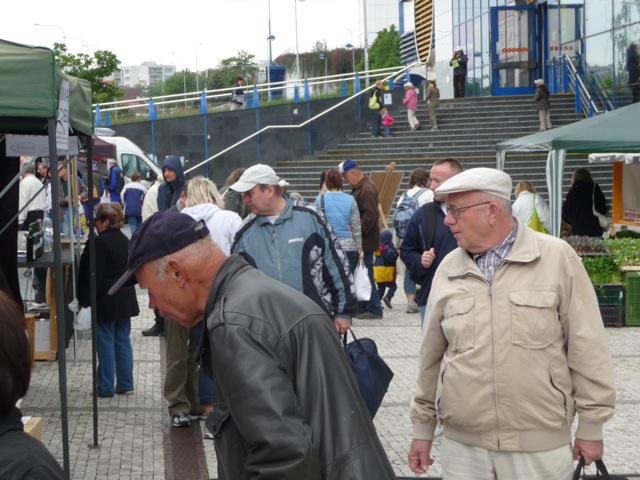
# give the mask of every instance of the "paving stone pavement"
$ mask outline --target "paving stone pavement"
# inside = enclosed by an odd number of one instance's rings
[[[132,339],[134,355],[135,394],[130,396],[117,395],[110,399],[98,399],[97,434],[93,427],[91,377],[91,345],[90,334],[81,335],[67,350],[67,392],[69,416],[70,468],[73,480],[133,479],[152,480],[179,478],[166,468],[163,428],[169,428],[162,393],[160,349],[165,340],[155,337],[143,337],[140,332],[153,324],[153,312],[149,310],[146,291],[138,291],[142,314],[132,320]],[[393,300],[393,309],[385,309],[383,320],[355,320],[353,329],[357,336],[374,338],[380,353],[395,373],[388,393],[375,419],[376,428],[397,476],[415,477],[408,467],[406,459],[411,440],[411,425],[407,414],[417,371],[417,356],[422,334],[419,314],[405,314],[406,302],[402,289],[402,278],[398,276],[399,289]],[[613,356],[618,397],[616,415],[605,427],[605,460],[610,473],[640,473],[640,458],[637,454],[640,426],[640,328],[608,328],[605,333]],[[43,416],[43,442],[61,464],[63,459],[58,368],[57,362],[36,362],[30,389],[22,404],[24,415]],[[213,442],[204,440],[204,450],[210,479],[218,477]],[[439,460],[439,440],[435,441],[433,453],[436,461],[424,477],[441,475]],[[191,428],[203,428],[203,422],[197,422]]]

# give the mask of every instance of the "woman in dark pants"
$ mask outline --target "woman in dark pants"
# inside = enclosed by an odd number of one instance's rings
[[[571,226],[572,235],[580,235],[601,238],[604,231],[600,225],[598,219],[593,213],[593,206],[603,215],[607,215],[607,209],[606,200],[600,188],[594,181],[589,171],[585,168],[579,168],[574,173],[572,177],[572,185],[562,206],[562,220]]]
[[[374,138],[381,137],[381,125],[380,110],[383,105],[382,90],[383,86],[383,82],[381,80],[377,80],[375,86],[376,87],[372,90],[371,97],[375,97],[377,101],[378,107],[377,109],[371,109],[372,115],[372,125],[371,136]]]
[[[95,257],[96,269],[95,274],[97,302],[97,351],[99,363],[97,373],[98,397],[113,397],[115,393],[128,395],[134,393],[133,368],[133,353],[130,339],[131,317],[140,314],[134,286],[119,289],[112,297],[107,292],[127,269],[129,239],[121,231],[124,225],[124,216],[122,206],[118,203],[112,202],[100,204],[97,208],[95,223],[98,235],[95,239]],[[90,248],[87,244],[80,259],[78,297],[79,304],[83,307],[90,307],[90,275],[89,262]]]

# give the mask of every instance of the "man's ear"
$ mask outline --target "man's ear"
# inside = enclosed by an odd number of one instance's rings
[[[177,283],[179,287],[184,287],[187,281],[188,277],[187,271],[183,264],[179,261],[175,259],[170,259],[167,264],[166,275],[170,280]]]

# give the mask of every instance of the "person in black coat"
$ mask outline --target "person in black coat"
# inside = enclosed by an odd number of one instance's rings
[[[467,68],[468,58],[465,54],[461,46],[457,46],[454,53],[454,57],[451,59],[450,64],[453,68],[454,82],[453,80],[454,92],[454,98],[465,98]]]
[[[17,401],[26,395],[30,381],[32,365],[32,354],[29,339],[25,332],[24,315],[21,308],[5,293],[0,289],[0,323],[2,330],[0,337],[0,478],[16,480],[41,479],[62,480],[68,478],[54,457],[39,440],[24,432],[22,413],[16,406]]]
[[[129,240],[120,229],[124,226],[124,216],[122,206],[118,203],[112,202],[100,204],[97,208],[95,223],[99,235],[95,238],[95,257],[96,269],[95,273],[97,302],[97,351],[99,363],[97,373],[98,397],[113,397],[115,393],[122,394],[132,394],[134,390],[133,373],[133,353],[130,339],[131,317],[140,314],[135,290],[133,286],[120,289],[114,298],[108,295],[108,291],[118,279],[127,269]],[[89,262],[90,248],[87,244],[80,259],[79,273],[78,302],[81,307],[90,307],[90,273]]]
[[[572,235],[577,235],[595,237],[601,238],[604,231],[600,225],[598,219],[593,213],[593,206],[595,205],[596,210],[602,214],[607,216],[607,209],[606,200],[600,188],[594,181],[589,171],[585,168],[579,168],[574,173],[572,177],[572,185],[562,206],[562,220],[571,226]]]

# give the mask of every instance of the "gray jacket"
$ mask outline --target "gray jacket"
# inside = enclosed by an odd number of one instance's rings
[[[324,221],[314,206],[290,198],[280,215],[272,225],[266,216],[249,215],[236,235],[231,251],[240,254],[259,270],[303,293],[313,300],[330,315],[350,316],[354,314],[357,304],[347,258],[330,226]]]

